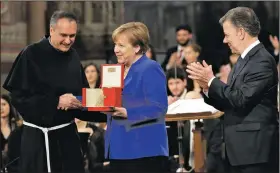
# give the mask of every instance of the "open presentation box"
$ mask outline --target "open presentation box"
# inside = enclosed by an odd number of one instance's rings
[[[112,111],[113,106],[114,107],[121,107],[122,105],[122,91],[124,84],[124,66],[120,64],[105,64],[101,65],[101,84],[100,88],[83,88],[82,91],[82,103],[83,107],[87,108],[88,111]]]

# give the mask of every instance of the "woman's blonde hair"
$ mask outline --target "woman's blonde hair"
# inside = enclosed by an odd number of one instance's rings
[[[114,42],[116,41],[117,37],[121,34],[125,34],[127,35],[130,42],[133,46],[140,46],[140,51],[137,53],[146,53],[146,52],[149,48],[149,39],[150,41],[149,33],[148,29],[146,25],[140,22],[128,22],[130,23],[126,23],[120,26],[116,29],[113,31],[112,38]]]

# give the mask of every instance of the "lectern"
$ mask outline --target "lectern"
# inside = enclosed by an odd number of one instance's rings
[[[205,172],[205,157],[204,153],[205,153],[203,144],[202,129],[203,124],[200,120],[207,119],[211,119],[218,118],[223,115],[223,112],[221,112],[217,110],[211,106],[206,104],[203,99],[191,99],[189,100],[181,100],[174,103],[174,105],[170,105],[165,119],[167,122],[170,121],[174,121],[178,122],[179,125],[183,122],[181,121],[192,120],[199,120],[198,122],[195,123],[195,128],[192,132],[194,133],[193,138],[194,136],[194,171],[198,173],[202,173]],[[184,165],[184,159],[182,149],[182,133],[178,124],[178,136],[179,156],[179,160],[180,168],[176,171],[179,172],[186,172],[183,165]]]

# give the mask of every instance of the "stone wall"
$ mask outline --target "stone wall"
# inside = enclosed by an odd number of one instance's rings
[[[13,62],[16,56],[23,47],[26,46],[27,42],[27,35],[26,12],[26,2],[15,2],[1,1],[1,62]]]

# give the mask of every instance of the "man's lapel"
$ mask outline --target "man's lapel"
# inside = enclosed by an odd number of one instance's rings
[[[234,68],[229,75],[230,79],[229,77],[230,81],[229,80],[228,85],[232,85],[235,82],[236,78],[238,75],[246,65],[253,55],[255,55],[256,52],[260,49],[264,47],[262,43],[259,43],[259,44],[249,51],[238,68],[239,69],[236,69]],[[233,75],[234,72],[234,77]]]
[[[233,76],[234,72],[236,69],[235,70],[236,66],[234,65],[228,76],[227,84],[229,85],[231,83]],[[241,58],[241,57],[240,56],[240,58]]]
[[[231,83],[229,84],[233,84],[236,79],[236,78],[238,75],[242,70],[245,66],[249,60],[250,58],[248,55],[248,53],[242,61],[238,68],[235,69],[232,76]]]

